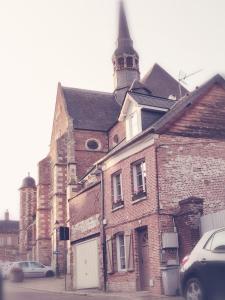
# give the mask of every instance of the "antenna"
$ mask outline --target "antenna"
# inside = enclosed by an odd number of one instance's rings
[[[190,77],[204,70],[202,69],[200,69],[196,71],[188,74],[181,70],[179,72],[178,80],[179,84],[179,88],[180,98],[182,97],[181,84],[182,82],[184,85],[188,85],[187,84],[185,80]]]

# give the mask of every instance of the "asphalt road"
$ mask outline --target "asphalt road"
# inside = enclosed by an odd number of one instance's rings
[[[95,297],[91,296],[78,295],[70,294],[65,294],[49,292],[33,291],[29,289],[20,288],[18,289],[12,289],[5,291],[3,300],[96,300],[100,300],[99,296]],[[107,296],[108,297],[101,297],[102,300],[106,299],[111,300],[115,300],[115,298]]]
[[[117,296],[108,294],[102,295],[98,294],[95,296],[94,294],[88,295],[84,293],[80,295],[68,292],[62,292],[44,291],[33,288],[29,283],[28,287],[17,284],[10,284],[9,282],[5,282],[5,284],[3,287],[4,292],[4,296],[2,300],[183,300],[179,297],[159,297],[155,297],[148,295],[143,296],[139,297],[134,296],[126,295],[121,296],[117,294]]]

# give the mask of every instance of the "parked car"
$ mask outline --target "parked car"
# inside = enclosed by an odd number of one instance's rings
[[[180,278],[181,292],[186,300],[225,300],[225,228],[215,229],[204,234],[195,247],[189,256],[186,256],[183,260],[181,264],[180,273]]]
[[[10,276],[10,273],[13,268],[18,268],[22,269],[25,278],[40,277],[49,277],[54,276],[54,272],[53,270],[50,266],[46,266],[38,262],[34,261],[21,261],[19,262],[15,262],[11,264],[7,272],[7,278],[11,277]]]

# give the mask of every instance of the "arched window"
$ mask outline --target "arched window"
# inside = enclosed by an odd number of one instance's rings
[[[118,60],[118,64],[120,68],[123,68],[124,66],[124,58],[123,57],[119,57]]]
[[[133,66],[133,57],[132,56],[128,56],[126,59],[126,63],[128,68],[132,68]]]

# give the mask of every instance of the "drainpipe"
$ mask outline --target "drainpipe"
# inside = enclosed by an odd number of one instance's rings
[[[106,244],[105,225],[105,218],[104,199],[104,174],[101,166],[96,166],[95,175],[100,175],[100,236],[101,244],[102,256],[103,276],[103,291],[106,292],[107,276],[107,271],[106,252]]]

